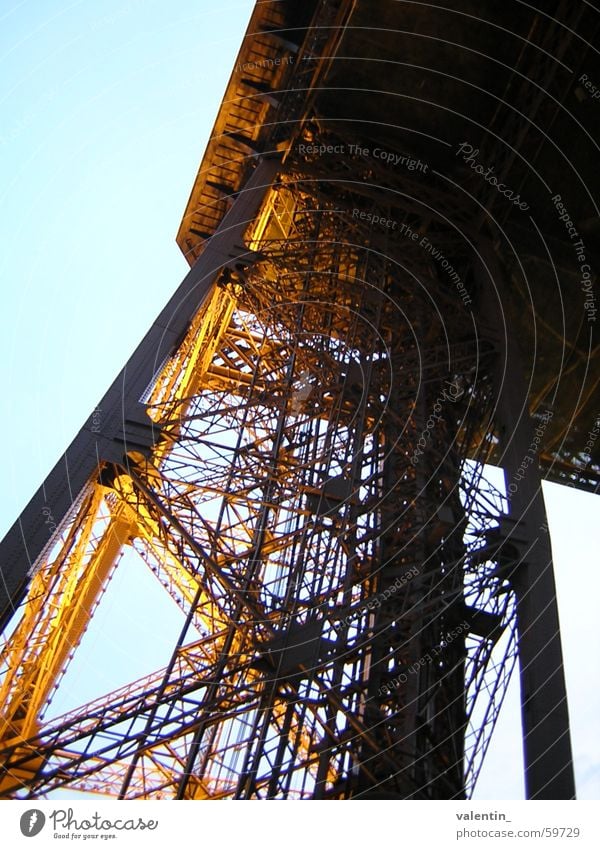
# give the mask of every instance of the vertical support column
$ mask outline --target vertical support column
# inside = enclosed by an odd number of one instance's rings
[[[525,380],[520,352],[512,329],[508,327],[503,308],[508,302],[503,272],[490,247],[482,253],[483,263],[475,263],[481,294],[481,322],[499,349],[495,379],[496,405],[495,419],[500,435],[500,463],[504,470],[510,514],[515,524],[507,540],[516,544],[521,554],[509,575],[517,600],[517,617],[526,796],[530,799],[575,799],[575,791],[567,700],[554,572],[538,463],[534,427],[528,408],[528,387]]]

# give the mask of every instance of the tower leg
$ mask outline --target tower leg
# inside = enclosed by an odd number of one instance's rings
[[[490,250],[485,256],[486,267],[479,269],[485,320],[490,323],[499,354],[496,376],[497,406],[495,418],[500,434],[501,464],[504,470],[510,515],[514,520],[514,538],[521,555],[510,577],[517,601],[517,616],[526,795],[528,799],[571,799],[575,797],[575,788],[567,701],[552,554],[537,458],[539,439],[553,411],[547,409],[536,427],[530,416],[527,404],[528,393],[520,351],[503,312],[504,303],[502,271]]]

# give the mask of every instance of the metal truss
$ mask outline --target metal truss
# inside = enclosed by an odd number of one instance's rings
[[[142,400],[159,436],[150,454],[130,450],[125,463],[104,462],[40,561],[19,621],[6,640],[2,656],[4,697],[1,793],[6,796],[39,798],[62,786],[125,798],[462,798],[471,795],[515,660],[515,607],[506,560],[513,556],[498,541],[506,505],[481,472],[494,443],[492,372],[497,352],[478,335],[460,299],[434,260],[407,247],[404,237],[382,231],[351,214],[366,198],[349,185],[331,188],[290,162],[246,236],[250,251],[242,261],[228,265]],[[184,625],[167,667],[46,723],[42,717],[126,544],[135,549],[185,615]],[[430,221],[422,229],[450,245],[453,235]],[[391,209],[370,202],[369,208],[391,216]],[[392,215],[407,215],[400,203]]]

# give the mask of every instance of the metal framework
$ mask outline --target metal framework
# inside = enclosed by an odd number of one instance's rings
[[[471,206],[440,182],[420,186],[409,173],[386,174],[352,154],[323,161],[300,152],[299,141],[353,148],[356,128],[322,129],[317,121],[297,120],[290,143],[278,139],[325,70],[311,61],[333,50],[351,4],[321,4],[319,24],[306,30],[294,83],[280,100],[280,124],[265,155],[251,154],[250,176],[235,194],[213,178],[214,197],[190,229],[206,242],[189,248],[197,262],[103,402],[107,423],[99,440],[84,430],[68,452],[78,498],[66,500],[59,466],[52,474],[58,523],[45,544],[43,521],[31,525],[31,562],[26,576],[21,554],[5,574],[5,595],[17,610],[4,634],[0,671],[0,792],[4,797],[39,798],[61,787],[124,798],[370,798],[459,799],[471,796],[517,657],[521,662],[528,795],[538,798],[572,798],[574,791],[556,604],[538,469],[531,467],[516,495],[500,493],[484,476],[485,462],[500,455],[510,481],[531,439],[524,384],[501,382],[505,369],[517,377],[521,366],[493,293],[506,273]],[[165,668],[47,722],[45,713],[125,548],[135,551],[182,611],[185,622]],[[223,128],[220,138],[250,150],[252,138]],[[259,126],[269,111],[254,99],[248,127]],[[18,531],[13,528],[3,552],[18,550]],[[239,175],[243,158],[236,153],[226,167]],[[214,213],[213,235],[197,229]]]
[[[291,166],[268,196],[248,240],[255,261],[234,271],[226,270],[147,396],[147,409],[161,436],[149,458],[131,451],[128,466],[106,463],[31,583],[30,597],[4,651],[6,740],[4,792],[40,795],[62,785],[123,796],[341,798],[370,795],[409,798],[461,798],[472,789],[515,655],[513,591],[483,551],[502,511],[502,499],[480,475],[490,446],[491,379],[494,350],[465,326],[465,308],[433,262],[422,268],[418,291],[410,257],[391,243],[349,212],[362,199],[347,192],[342,209]],[[39,714],[83,632],[82,617],[92,614],[123,541],[133,546],[186,614],[186,625],[167,669],[38,729]],[[420,438],[428,447],[419,457]]]

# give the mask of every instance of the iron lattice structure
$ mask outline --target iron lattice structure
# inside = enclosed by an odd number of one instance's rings
[[[373,795],[408,798],[462,798],[472,790],[515,658],[513,594],[486,549],[503,507],[501,497],[481,475],[490,444],[491,380],[493,349],[466,324],[464,304],[449,295],[445,273],[432,261],[425,268],[406,252],[403,235],[392,241],[347,212],[361,200],[348,192],[332,201],[294,169],[272,191],[251,237],[253,266],[224,273],[147,396],[147,408],[161,437],[149,458],[131,453],[128,465],[107,464],[87,491],[34,577],[23,617],[7,641],[3,657],[6,736],[18,731],[20,740],[6,750],[4,792],[38,796],[63,786],[131,798],[212,798],[231,797],[340,798]],[[38,715],[20,719],[38,688],[45,686],[39,663],[39,645],[52,646],[71,626],[53,612],[77,619],[95,603],[124,540],[134,547],[186,615],[186,625],[166,669],[40,727]],[[14,656],[28,646],[17,666]],[[420,438],[428,447],[419,457]]]
[[[102,428],[85,426],[1,545],[0,622],[5,628],[0,671],[0,793],[36,799],[63,787],[121,798],[453,798],[470,798],[514,667],[519,660],[527,794],[537,798],[573,798],[574,789],[555,590],[538,463],[523,465],[541,423],[540,466],[557,481],[594,490],[600,467],[586,456],[568,404],[577,393],[553,374],[535,372],[538,337],[523,339],[535,355],[533,364],[517,350],[518,298],[531,284],[512,245],[520,242],[538,275],[547,267],[547,247],[534,245],[511,204],[473,170],[448,167],[448,151],[435,146],[442,100],[445,132],[454,144],[462,140],[465,85],[482,131],[480,160],[495,163],[497,179],[526,192],[532,185],[525,161],[544,171],[548,136],[571,84],[564,71],[577,52],[576,29],[590,24],[588,9],[558,1],[555,18],[520,8],[515,11],[516,45],[506,37],[495,59],[484,20],[472,39],[488,44],[489,57],[444,38],[454,11],[401,3],[382,11],[384,26],[371,29],[370,3],[307,0],[307,4],[258,3],[177,239],[192,268],[100,404]],[[136,552],[181,611],[184,623],[166,667],[58,717],[43,718],[124,552]],[[588,419],[591,399],[581,321],[573,305],[561,331],[573,357],[570,375],[585,372],[572,409]],[[399,42],[421,27],[430,40],[417,39],[424,65],[399,62]],[[416,136],[430,169],[390,168],[374,148],[413,164]],[[390,92],[375,88],[369,64],[387,56]],[[509,494],[498,491],[483,473],[490,459],[503,466]],[[465,80],[445,75],[441,94],[438,59],[459,64]],[[460,25],[474,27],[480,6],[463,0]],[[430,87],[419,100],[401,88],[414,75]],[[382,121],[388,102],[401,102],[406,121]],[[555,215],[533,210],[558,241]],[[548,343],[543,356],[545,371],[556,352]]]

